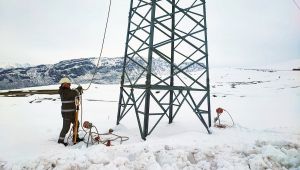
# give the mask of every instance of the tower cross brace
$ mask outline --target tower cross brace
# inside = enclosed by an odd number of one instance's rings
[[[141,137],[145,140],[147,136],[151,134],[163,117],[167,117],[169,123],[172,123],[177,114],[184,105],[187,105],[205,127],[209,134],[211,125],[210,94],[207,37],[206,10],[205,0],[131,0],[130,5],[126,43],[118,106],[117,125],[130,112],[134,113],[136,117]]]

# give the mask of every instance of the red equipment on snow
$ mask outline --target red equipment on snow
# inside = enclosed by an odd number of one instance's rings
[[[214,126],[218,128],[220,128],[233,127],[235,123],[234,122],[232,117],[229,112],[224,109],[219,107],[219,108],[216,109],[217,117],[214,118],[214,124],[215,122]],[[225,124],[221,124],[220,117],[224,111],[229,115],[233,124],[230,126]],[[218,120],[218,124],[217,122]]]
[[[86,120],[83,124],[83,127],[87,129],[91,129],[93,125],[91,125],[93,124],[87,121]]]
[[[216,111],[218,114],[219,116],[222,112],[223,114],[224,109],[221,108],[217,108]]]

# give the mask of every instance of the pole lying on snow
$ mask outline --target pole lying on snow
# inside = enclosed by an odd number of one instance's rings
[[[0,92],[0,96],[9,97],[21,97],[30,96],[36,94],[47,94],[51,95],[58,94],[58,90],[56,89],[48,89],[46,90],[15,90]]]

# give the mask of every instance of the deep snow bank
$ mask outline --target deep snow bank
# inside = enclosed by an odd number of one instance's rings
[[[178,145],[151,144],[147,145],[143,144],[118,146],[108,148],[104,146],[95,146],[88,148],[75,148],[69,149],[64,152],[54,152],[37,158],[37,159],[20,163],[16,165],[4,166],[9,169],[96,169],[126,169],[130,170],[135,169],[160,169],[164,170],[187,169],[268,169],[300,169],[300,148],[298,144],[286,142],[278,142],[256,141],[254,145],[239,145],[235,146],[225,145],[218,145],[209,147]]]

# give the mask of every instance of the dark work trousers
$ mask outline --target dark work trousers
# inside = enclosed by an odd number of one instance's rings
[[[63,118],[63,125],[62,129],[60,133],[59,140],[57,141],[63,142],[65,138],[66,135],[70,129],[71,122],[73,124],[73,128],[76,128],[74,127],[75,125],[75,119]],[[78,133],[79,126],[79,122],[78,120],[77,127],[77,131]],[[77,138],[79,137],[77,132]],[[74,133],[73,136],[74,138]]]

